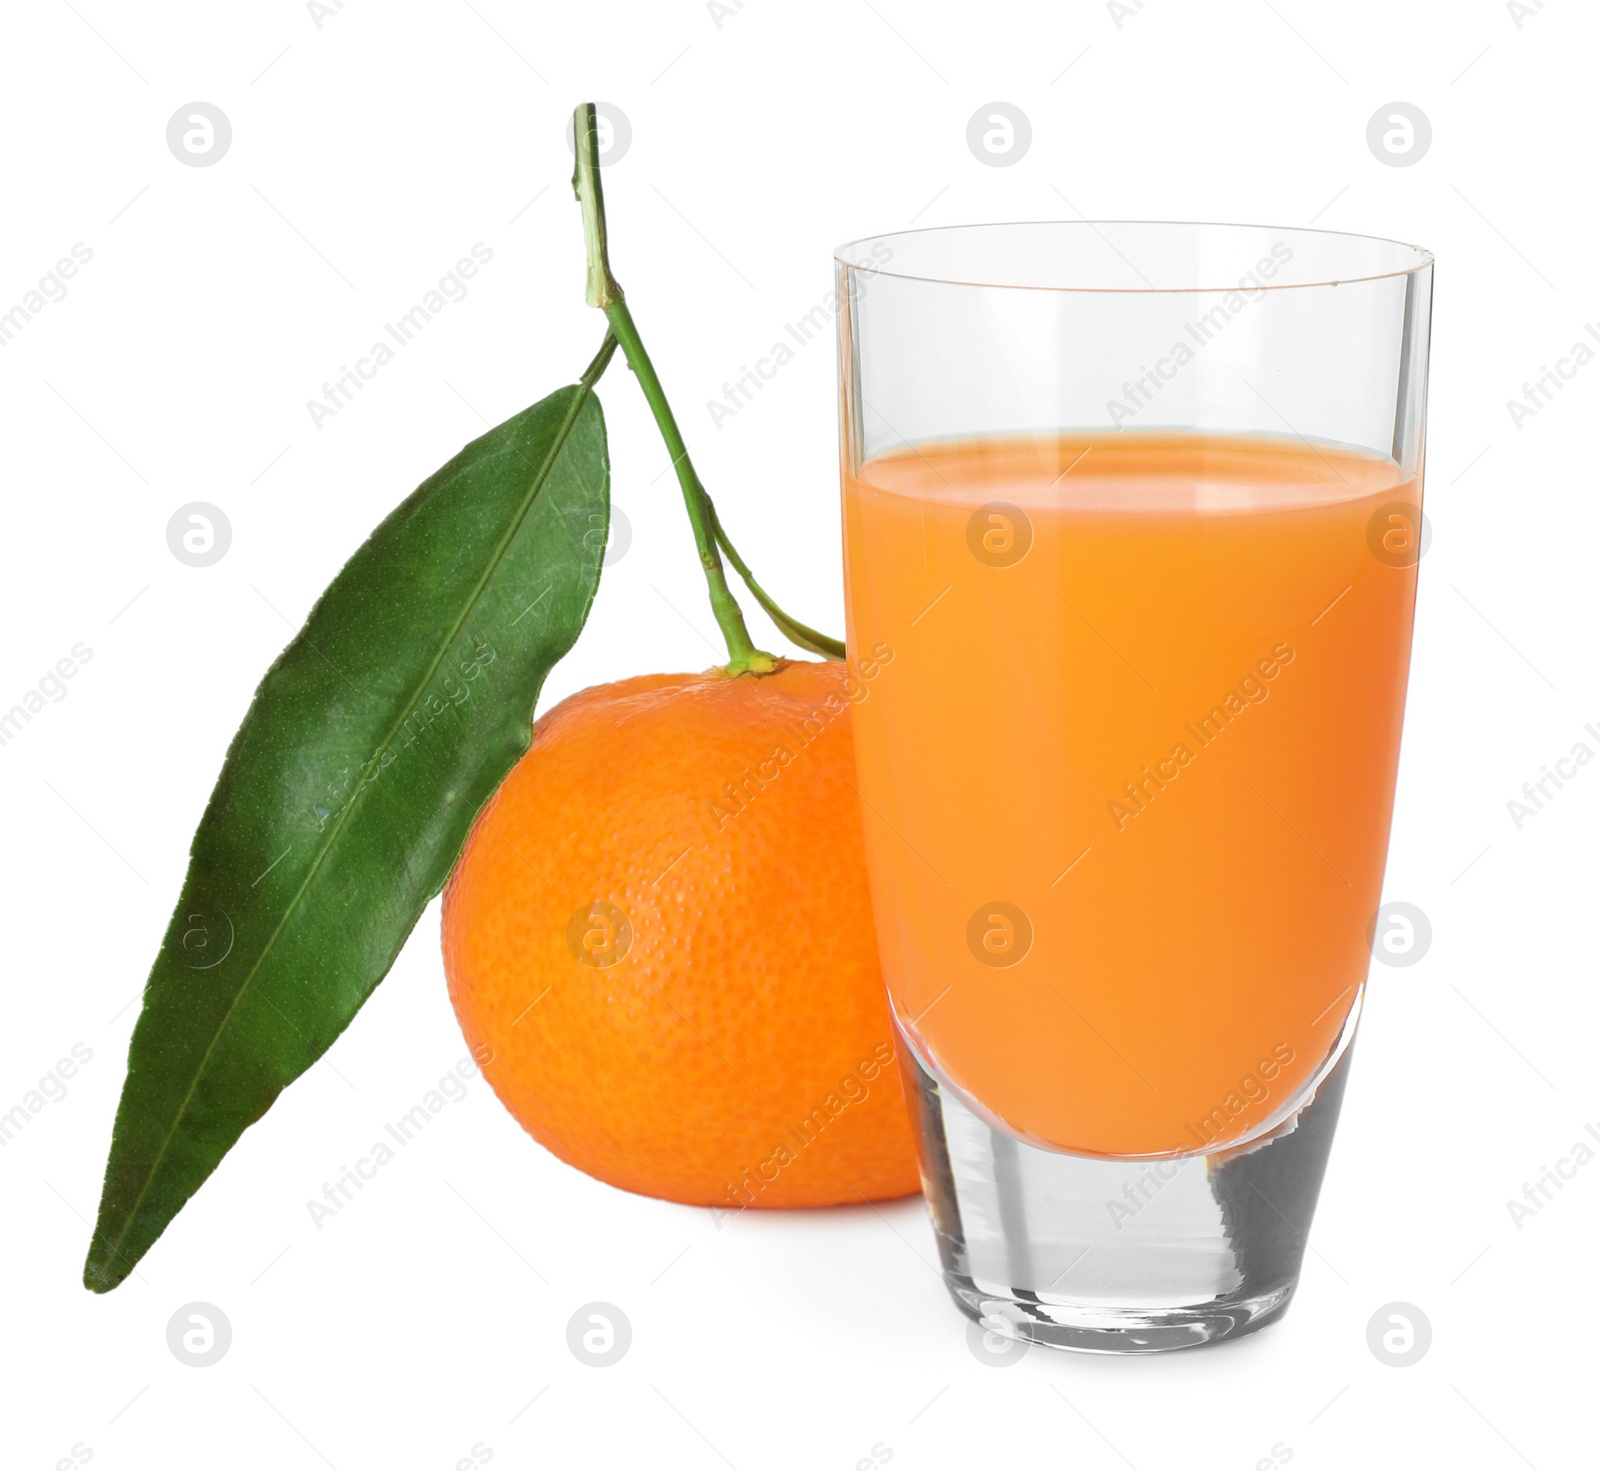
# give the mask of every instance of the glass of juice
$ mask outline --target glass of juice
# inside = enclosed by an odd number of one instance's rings
[[[1239,1336],[1281,1316],[1295,1289],[1343,1092],[1371,954],[1389,838],[1424,520],[1421,505],[1432,256],[1409,244],[1337,233],[1237,225],[1073,222],[936,228],[860,240],[837,251],[843,506],[849,649],[864,691],[854,710],[856,760],[875,920],[923,1177],[947,1284],[961,1310],[998,1335],[1097,1352],[1154,1352]]]

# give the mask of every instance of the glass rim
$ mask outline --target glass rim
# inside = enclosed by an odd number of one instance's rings
[[[1346,276],[1322,276],[1313,280],[1251,283],[1250,291],[1289,291],[1346,285],[1409,276],[1434,265],[1434,252],[1411,242],[1361,232],[1328,230],[1310,226],[1276,226],[1247,222],[1114,219],[1046,220],[983,222],[926,227],[867,235],[837,245],[832,258],[847,269],[873,275],[933,284],[1035,292],[1147,296],[1171,294],[1220,294],[1242,289],[1238,282],[1193,286],[1116,286],[1019,283],[979,279],[965,274],[946,274],[890,269],[851,258],[849,252],[861,247],[917,236],[972,231],[1002,232],[1043,227],[1090,230],[1099,236],[1102,226],[1134,226],[1153,230],[1244,231],[1350,240],[1395,247],[1415,257],[1408,265]],[[1102,240],[1120,257],[1120,251],[1102,236]]]

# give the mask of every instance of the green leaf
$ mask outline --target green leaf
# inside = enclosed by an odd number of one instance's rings
[[[610,515],[604,419],[591,387],[610,352],[606,348],[580,384],[565,387],[471,443],[399,506],[350,560],[314,607],[304,628],[267,673],[234,740],[194,840],[184,889],[149,978],[132,1043],[84,1285],[105,1292],[120,1283],[250,1124],[332,1044],[387,972],[425,905],[440,890],[478,812],[529,744],[532,711],[547,671],[576,641],[596,591]]]

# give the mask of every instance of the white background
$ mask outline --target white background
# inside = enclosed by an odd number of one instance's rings
[[[1103,4],[747,3],[717,24],[703,4],[347,3],[318,29],[304,5],[25,0],[6,15],[0,311],[81,240],[94,260],[0,352],[5,500],[0,707],[10,707],[80,640],[94,658],[0,753],[7,1024],[0,1031],[0,1112],[80,1043],[94,1059],[2,1149],[4,1461],[28,1469],[91,1453],[96,1467],[448,1468],[489,1450],[501,1465],[850,1468],[890,1450],[893,1465],[1253,1468],[1278,1445],[1300,1466],[1560,1467],[1590,1461],[1598,1159],[1518,1229],[1505,1204],[1600,1122],[1594,1078],[1593,765],[1517,831],[1505,804],[1600,721],[1593,649],[1597,363],[1518,430],[1505,404],[1596,321],[1593,74],[1600,18],[1576,0],[1552,0],[1520,24],[1492,0],[1147,0],[1118,26]],[[242,1141],[121,1290],[93,1298],[78,1283],[138,995],[182,878],[189,838],[255,683],[344,559],[394,502],[480,430],[577,375],[603,333],[582,299],[581,239],[562,131],[573,102],[597,96],[628,114],[633,146],[606,174],[616,267],[730,530],[786,606],[840,629],[833,346],[823,337],[719,430],[704,405],[828,291],[835,243],[916,223],[1090,216],[1241,220],[1386,233],[1438,252],[1428,497],[1431,522],[1387,896],[1423,907],[1434,941],[1418,965],[1377,970],[1300,1293],[1283,1323],[1230,1347],[1139,1361],[1034,1352],[1006,1369],[978,1363],[940,1286],[921,1202],[797,1215],[751,1212],[718,1231],[707,1213],[622,1194],[571,1171],[529,1141],[479,1081],[320,1232],[305,1205],[464,1054],[438,962],[437,906],[349,1033]],[[635,671],[707,667],[714,635],[666,458],[626,373],[605,380],[617,499],[635,535],[546,699]],[[479,240],[494,261],[354,403],[316,429],[304,404]],[[597,1299],[628,1314],[634,1344],[614,1368],[582,1366],[565,1346],[568,1316]],[[164,539],[171,512],[196,499],[224,508],[235,540],[212,568],[182,566]],[[183,167],[165,146],[167,118],[194,99],[225,111],[234,142],[213,167]],[[1368,117],[1396,98],[1423,108],[1435,134],[1425,159],[1394,169],[1367,150]],[[1027,112],[1034,142],[1012,167],[985,167],[966,148],[967,119],[997,98]],[[165,1342],[173,1310],[198,1299],[227,1314],[233,1345],[213,1368],[180,1364]],[[1433,1346],[1409,1369],[1379,1363],[1365,1337],[1374,1310],[1399,1299],[1428,1315]]]

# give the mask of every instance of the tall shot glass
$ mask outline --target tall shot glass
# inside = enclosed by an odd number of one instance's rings
[[[1294,1292],[1342,1096],[1371,953],[1389,837],[1419,557],[1432,256],[1409,244],[1321,231],[1229,225],[1083,222],[953,227],[863,239],[838,250],[841,455],[849,641],[865,690],[853,720],[874,914],[923,1175],[947,1284],[960,1309],[998,1332],[1073,1349],[1145,1353],[1236,1337],[1281,1316]]]

